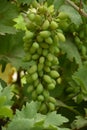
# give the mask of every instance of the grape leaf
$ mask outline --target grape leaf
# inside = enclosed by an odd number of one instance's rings
[[[50,125],[59,126],[66,122],[68,122],[68,119],[64,117],[59,114],[57,115],[55,111],[54,112],[48,113],[47,117],[46,118],[44,123],[45,127],[49,126]]]
[[[21,14],[20,15],[12,21],[16,22],[17,23],[13,26],[17,29],[26,30],[26,23],[25,23],[23,18]]]
[[[85,126],[87,126],[87,118],[80,116],[76,116],[76,118],[72,124],[72,128],[75,129],[79,129]]]
[[[82,22],[82,20],[80,14],[72,7],[68,5],[62,5],[59,10],[60,13],[62,11],[68,15],[72,22],[73,23],[77,25],[78,27]]]
[[[83,65],[85,66],[80,67],[77,72],[74,73],[72,77],[75,82],[79,85],[80,85],[82,92],[87,95],[87,66]],[[86,97],[87,97],[87,96],[86,95]]]
[[[67,39],[65,43],[64,44],[62,43],[60,44],[60,48],[61,48],[63,52],[67,54],[67,58],[71,61],[73,61],[74,57],[76,62],[76,63],[80,65],[82,65],[81,57],[79,53],[77,48],[76,47],[73,43],[71,39]]]
[[[14,23],[13,21],[13,18],[17,17],[18,13],[17,5],[16,7],[15,4],[11,4],[11,3],[5,0],[0,0],[0,34],[6,34],[4,33],[13,34],[17,31],[12,27]]]
[[[62,5],[64,4],[65,0],[54,0],[53,4],[54,4],[55,9],[59,9],[61,6]]]
[[[30,118],[30,119],[34,117],[37,113],[39,105],[39,103],[37,102],[32,102],[34,101],[31,102],[26,104],[26,108],[25,105],[22,109],[22,111],[18,111],[17,109],[16,114],[19,119],[20,118]]]
[[[12,118],[13,116],[13,112],[11,108],[10,108],[12,104],[12,101],[11,100],[13,96],[12,89],[13,88],[6,86],[8,87],[3,88],[0,84],[0,116],[3,117],[7,117]]]

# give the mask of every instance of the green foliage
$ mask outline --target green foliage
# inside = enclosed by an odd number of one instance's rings
[[[15,115],[13,119],[12,118],[12,122],[8,125],[7,130],[12,130],[10,129],[16,130],[14,129],[19,130],[26,130],[24,129],[29,130],[29,129],[31,130],[35,130],[33,129],[37,130],[37,129],[41,130],[45,129],[43,130],[47,129],[52,130],[50,129],[55,130],[59,129],[58,127],[62,125],[68,121],[68,119],[64,117],[59,114],[55,114],[57,113],[55,111],[47,114],[48,115],[43,115],[39,113],[38,112],[38,108],[40,104],[38,102],[34,102],[32,101],[31,103],[27,103],[25,107],[24,105],[21,111],[17,110]],[[60,128],[61,130],[63,129],[61,128]],[[65,129],[68,130],[70,129]]]
[[[4,72],[7,63],[11,63],[17,70],[17,80],[13,83],[12,81],[8,86],[2,79],[0,74],[0,129],[3,130],[76,130],[82,130],[87,129],[87,13],[87,3],[85,0],[70,0],[68,2],[65,0],[1,0],[0,3],[0,65],[2,65],[2,72]],[[9,77],[11,79],[15,76],[15,72],[12,72]],[[79,11],[75,8],[78,7]],[[70,4],[71,1],[74,3]]]

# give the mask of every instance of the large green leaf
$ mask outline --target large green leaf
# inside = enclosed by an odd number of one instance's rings
[[[62,5],[59,10],[60,11],[61,11],[67,14],[71,20],[72,22],[73,23],[77,25],[78,27],[82,22],[81,15],[72,7],[68,5]]]
[[[11,4],[11,2],[4,0],[0,0],[0,34],[6,34],[4,33],[13,34],[15,33],[15,29],[11,26],[14,24],[13,19],[13,18],[17,17],[18,13],[17,5],[16,7],[15,4]]]
[[[60,49],[61,48],[63,52],[67,54],[67,58],[71,61],[73,61],[74,58],[76,62],[76,63],[80,65],[82,64],[81,57],[77,48],[74,44],[71,39],[67,39],[65,43],[61,43],[60,45]]]

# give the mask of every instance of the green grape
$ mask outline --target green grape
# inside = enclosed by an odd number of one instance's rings
[[[45,43],[41,43],[40,45],[42,48],[43,49],[48,49],[49,47],[49,45]]]
[[[35,89],[32,93],[32,95],[31,95],[33,100],[36,100],[37,96],[37,93]]]
[[[47,20],[45,20],[42,26],[43,31],[44,30],[47,30],[49,26],[49,21]]]
[[[50,67],[49,67],[45,65],[44,68],[45,72],[50,72]]]
[[[54,30],[58,28],[58,23],[54,21],[51,21],[50,26],[51,29]]]
[[[37,93],[37,94],[41,94],[42,93],[44,89],[42,84],[40,83],[39,83],[36,89]]]
[[[37,54],[33,54],[32,57],[33,60],[37,60],[39,57],[39,55]]]
[[[44,103],[42,103],[40,107],[40,110],[39,110],[42,114],[46,114],[47,112],[47,105]]]
[[[33,85],[29,85],[28,89],[27,87],[27,92],[30,93],[34,90],[34,89]]]
[[[49,102],[48,105],[50,111],[54,111],[55,109],[55,104],[51,102]]]
[[[39,59],[39,63],[42,64],[45,62],[45,57],[41,56]]]
[[[38,49],[39,48],[39,44],[36,42],[35,41],[32,45],[32,46],[34,49]]]
[[[49,62],[53,61],[53,55],[50,53],[48,53],[47,57],[48,61],[51,61]]]
[[[23,40],[28,40],[32,38],[33,38],[34,34],[33,32],[27,30],[25,33],[25,37],[24,35]]]
[[[37,25],[41,25],[42,21],[42,17],[38,14],[36,14],[35,18],[35,22]]]
[[[49,37],[45,39],[46,43],[51,44],[53,44],[53,41],[51,37]]]
[[[53,97],[49,96],[48,101],[52,102],[52,103],[56,104],[56,99]]]
[[[39,95],[37,98],[38,100],[42,102],[43,100],[44,102],[44,96],[43,95]]]
[[[34,13],[30,13],[27,15],[29,19],[30,20],[32,21],[35,20],[35,14]]]
[[[37,37],[37,41],[41,43],[42,41],[43,43],[43,38],[39,35]]]
[[[40,82],[39,79],[36,79],[33,84],[35,85],[33,86],[37,88],[37,86],[38,86]]]
[[[38,79],[38,74],[37,73],[33,73],[31,76],[32,80],[34,81]]]
[[[37,9],[39,7],[39,3],[35,0],[32,1],[32,6]]]
[[[38,63],[38,71],[42,71],[44,66],[42,63]]]
[[[46,100],[47,98],[48,100],[50,93],[49,95],[49,91],[44,89],[43,94]]]
[[[50,76],[53,78],[57,78],[61,75],[55,70],[51,70],[50,72]]]
[[[82,44],[81,49],[82,55],[85,56],[87,52],[87,48],[83,45]]]
[[[28,73],[30,73],[31,74],[36,72],[37,70],[37,65],[34,65],[30,67],[28,71]]]
[[[57,83],[60,84],[61,84],[62,80],[60,76],[57,80]]]
[[[48,89],[49,90],[53,90],[55,88],[55,84],[54,83],[50,83],[50,85],[49,83],[47,87]]]
[[[46,83],[52,83],[52,80],[50,76],[45,74],[44,74],[43,78]]]
[[[52,34],[48,31],[41,31],[40,34],[41,37],[43,38],[47,38]]]
[[[64,12],[59,12],[58,17],[60,19],[64,19],[68,18],[68,15]]]
[[[42,51],[43,56],[47,56],[48,52],[48,50],[47,49],[43,49],[43,53]]]
[[[42,48],[38,48],[37,52],[40,56],[42,53]]]
[[[39,71],[39,77],[43,77],[44,73],[43,71]]]
[[[65,42],[65,37],[62,33],[58,32],[57,34],[59,38],[62,42]]]

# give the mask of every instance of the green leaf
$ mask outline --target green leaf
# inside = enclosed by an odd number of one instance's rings
[[[32,101],[32,102],[25,104],[27,105],[23,107],[22,110],[23,111],[18,111],[17,109],[16,114],[16,116],[19,118],[30,118],[28,119],[34,118],[34,117],[37,113],[39,105],[39,103],[35,102]]]
[[[77,48],[73,43],[71,39],[67,39],[65,43],[61,43],[60,45],[60,49],[61,48],[63,52],[67,54],[67,58],[71,61],[73,61],[74,57],[76,62],[76,63],[80,65],[82,65],[81,57]]]
[[[83,66],[79,68],[77,72],[74,73],[72,77],[73,79],[81,88],[82,93],[86,94],[87,95],[87,66]],[[87,96],[86,96],[86,97],[87,97]]]
[[[0,107],[0,116],[3,117],[7,117],[12,118],[13,116],[13,111],[11,110],[12,109],[7,106],[2,106],[4,107]]]
[[[65,0],[54,0],[53,4],[54,4],[55,9],[59,9],[61,6],[62,5],[64,4]]]
[[[25,118],[27,119],[23,118],[19,118],[17,119],[12,121],[8,126],[7,130],[31,130],[31,128],[32,128],[34,123],[34,119],[29,119]]]
[[[15,33],[15,29],[12,27],[14,23],[13,20],[13,18],[17,17],[18,13],[17,6],[14,5],[16,4],[10,4],[12,3],[5,0],[0,0],[0,34],[6,34],[4,33],[14,34]]]
[[[21,14],[16,18],[14,19],[14,23],[15,22],[17,23],[13,26],[17,29],[26,30],[26,24],[24,20],[24,19]]]
[[[82,22],[81,15],[72,7],[68,5],[62,5],[59,10],[61,12],[62,11],[68,15],[71,20],[71,22],[77,25],[78,27]]]
[[[47,117],[46,118],[44,123],[45,127],[47,127],[51,125],[58,126],[64,125],[62,124],[68,122],[68,119],[64,117],[59,114],[57,115],[55,111],[54,112],[48,113]]]
[[[76,116],[76,118],[72,124],[72,128],[75,129],[79,129],[85,126],[87,126],[87,119],[81,116]]]

